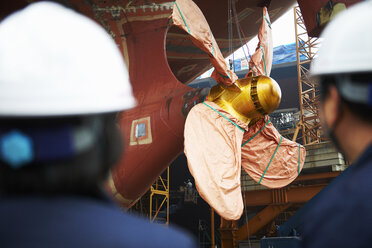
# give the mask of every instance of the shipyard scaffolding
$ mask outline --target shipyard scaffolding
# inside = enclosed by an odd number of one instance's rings
[[[294,9],[294,14],[296,45],[297,69],[298,87],[300,110],[297,124],[295,128],[280,131],[281,133],[285,137],[301,143],[305,145],[308,144],[318,143],[324,140],[322,132],[321,125],[319,118],[319,90],[315,81],[310,77],[310,65],[315,56],[320,44],[320,41],[318,37],[310,37],[307,32],[303,17],[300,9],[297,5]]]
[[[134,212],[139,215],[149,219],[151,223],[152,222],[160,224],[169,225],[169,203],[170,199],[169,172],[169,166],[154,182],[146,194],[143,195],[136,203],[136,204],[129,209],[130,212]]]
[[[168,225],[169,223],[169,166],[164,174],[157,178],[153,184],[150,189],[149,217],[151,223],[152,222]]]
[[[258,240],[262,237],[290,236],[298,223],[301,212],[301,207],[323,189],[331,180],[339,175],[348,165],[343,157],[332,144],[324,139],[319,118],[319,91],[316,84],[309,75],[310,63],[315,56],[320,42],[318,38],[308,36],[302,15],[299,7],[294,7],[296,42],[297,64],[300,110],[297,125],[293,128],[281,131],[281,135],[305,145],[307,151],[305,163],[302,171],[296,180],[286,187],[279,189],[269,189],[255,182],[242,170],[241,183],[245,212],[239,221],[228,221],[221,218],[221,224],[219,230],[221,237],[221,244],[223,248],[253,247],[250,238],[254,237]]]
[[[296,139],[300,129],[302,132],[302,141],[304,145],[306,144],[319,143],[322,138],[319,116],[319,90],[314,80],[310,76],[310,63],[314,58],[319,47],[319,37],[310,37],[307,32],[302,14],[300,9],[298,6],[294,8],[294,9],[296,44],[297,64],[298,82],[300,106],[300,120],[293,138]],[[305,59],[300,59],[302,57]]]

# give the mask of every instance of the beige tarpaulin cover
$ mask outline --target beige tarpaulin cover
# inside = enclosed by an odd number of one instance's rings
[[[229,220],[235,220],[240,218],[243,210],[243,205],[240,182],[241,168],[241,144],[243,137],[244,131],[233,124],[227,119],[205,104],[201,103],[193,107],[187,117],[184,131],[185,139],[184,150],[188,160],[189,169],[195,180],[196,187],[201,197],[222,217]],[[205,103],[219,111],[231,120],[243,127],[248,125],[242,122],[233,117],[222,109],[215,103],[206,101]]]
[[[242,154],[242,164],[243,168],[252,179],[265,186],[271,188],[278,188],[286,186],[296,178],[301,170],[304,163],[306,152],[305,148],[294,142],[282,137],[270,121],[268,122],[269,119],[266,115],[265,119],[260,120],[254,125],[249,128],[248,132],[245,132],[243,139]],[[252,56],[250,63],[250,70],[248,74],[252,72],[255,75],[265,75],[269,76],[271,72],[273,55],[272,34],[270,19],[266,7],[263,7],[263,18],[258,35],[259,41],[255,52]]]
[[[174,6],[172,16],[173,24],[178,27],[189,33],[193,42],[196,46],[200,48],[208,54],[211,62],[215,69],[212,76],[217,82],[228,85],[231,85],[237,78],[236,74],[230,70],[229,70],[210,28],[203,14],[197,5],[193,1],[189,0],[176,0]]]
[[[305,149],[297,143],[284,139],[270,122],[268,117],[259,121],[249,128],[247,124],[236,119],[213,102],[206,101],[193,107],[187,117],[185,127],[185,153],[188,159],[189,169],[194,178],[197,189],[202,198],[212,206],[220,216],[227,220],[238,220],[243,212],[243,203],[240,184],[241,166],[257,182],[271,188],[283,187],[295,179],[303,166],[305,158]],[[257,75],[270,74],[273,54],[270,23],[266,8],[264,8],[264,16],[259,35],[259,43],[258,48],[252,58],[255,64],[250,71]]]
[[[240,218],[243,210],[243,203],[240,184],[241,166],[256,181],[270,188],[279,188],[287,185],[297,177],[303,166],[306,153],[303,145],[299,151],[299,144],[282,137],[272,124],[267,117],[248,129],[247,124],[236,119],[213,102],[206,101],[192,108],[186,120],[185,131],[185,145],[184,150],[188,160],[189,169],[194,178],[197,189],[200,195],[219,215],[228,220],[235,220]]]
[[[258,37],[259,41],[255,53],[251,57],[249,64],[250,69],[248,73],[253,72],[253,75],[257,76],[258,75],[264,75],[269,76],[271,71],[272,65],[273,54],[272,33],[270,19],[266,7],[263,7],[263,20],[259,30]]]
[[[244,133],[241,151],[242,155],[242,161],[241,161],[243,168],[252,179],[265,186],[271,188],[280,188],[286,186],[294,180],[302,169],[305,159],[306,151],[304,147],[281,136],[280,134],[269,120],[268,116],[266,116],[265,120],[263,119],[256,123],[254,126],[250,127],[248,131]]]

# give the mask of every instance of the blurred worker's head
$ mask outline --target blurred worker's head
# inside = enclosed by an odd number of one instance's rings
[[[358,157],[357,146],[365,146],[365,143],[371,142],[372,126],[372,48],[371,44],[372,34],[370,31],[370,25],[372,22],[372,1],[367,1],[354,6],[340,14],[327,26],[322,35],[322,45],[318,52],[318,56],[314,61],[311,68],[312,75],[317,77],[320,85],[321,95],[321,109],[323,122],[331,137],[337,146],[346,154],[348,159],[352,161]]]
[[[135,106],[126,66],[116,44],[104,29],[88,18],[58,4],[49,2],[41,2],[32,4],[4,19],[0,24],[0,191],[4,193],[34,193],[75,192],[89,190],[104,179],[110,166],[115,163],[122,151],[120,134],[115,122],[116,113]]]

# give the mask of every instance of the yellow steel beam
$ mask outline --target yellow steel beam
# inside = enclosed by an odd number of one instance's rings
[[[214,210],[211,206],[211,248],[215,248],[215,233],[214,224],[215,226],[214,221]]]
[[[288,202],[289,203],[303,203],[309,200],[324,188],[325,184],[315,185],[301,186],[286,188],[282,189],[284,194],[285,194],[284,198],[286,198],[286,202],[275,202],[273,195],[277,191],[271,190],[265,190],[249,191],[243,192],[245,201],[244,202],[245,206],[247,207],[260,206],[264,206],[274,204],[279,204]]]
[[[270,223],[273,219],[290,206],[292,204],[284,204],[282,205],[272,205],[268,206],[261,211],[245,224],[242,225],[236,232],[235,237],[236,241],[241,241],[247,239],[258,231],[266,225]]]
[[[268,206],[260,212],[245,224],[233,234],[235,244],[239,241],[246,239],[253,235],[263,227],[268,224],[278,215],[294,203],[304,203],[308,201],[323,189],[327,185],[322,184],[318,185],[299,186],[279,189],[252,191],[244,191],[244,202],[246,207],[261,206]],[[327,173],[321,173],[306,175],[302,175],[296,180],[301,181],[312,180],[336,177],[340,172],[329,172]]]
[[[221,241],[221,247],[224,248],[234,248],[236,243],[234,238],[234,234],[238,229],[237,225],[237,221],[231,221],[221,218],[221,221],[219,230]]]
[[[333,172],[325,172],[321,173],[307,174],[302,174],[295,179],[295,182],[300,181],[305,181],[321,179],[334,178],[338,176],[341,172],[340,171],[337,171]]]
[[[169,196],[169,192],[164,190],[157,190],[152,187],[151,188],[151,192],[154,194],[160,195]]]
[[[165,197],[159,207],[158,207],[154,216],[151,220],[151,222],[154,222],[156,219],[159,212],[161,208],[165,202],[167,200],[169,200]]]
[[[169,166],[167,169],[167,173],[166,178],[163,179],[160,175],[158,178],[151,187],[150,190],[151,191],[150,198],[150,206],[149,217],[151,222],[155,222],[157,220],[158,216],[159,213],[165,202],[167,204],[166,207],[166,223],[164,224],[168,225],[169,223]],[[163,199],[160,205],[158,203],[159,198]],[[153,200],[154,196],[158,196],[154,198]],[[155,199],[155,203],[154,202]]]

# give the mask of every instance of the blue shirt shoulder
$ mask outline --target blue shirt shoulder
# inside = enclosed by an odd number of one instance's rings
[[[0,242],[3,247],[117,247],[178,247],[187,248],[196,247],[193,239],[176,228],[166,227],[151,223],[139,217],[133,216],[120,210],[117,206],[112,203],[91,198],[87,198],[66,196],[67,197],[24,197],[0,198]]]
[[[372,231],[369,230],[372,223],[372,198],[370,197],[372,194],[372,145],[370,145],[354,164],[353,164],[325,188],[314,204],[312,209],[307,213],[304,224],[303,235],[303,247],[315,247],[319,248],[324,247],[370,247],[372,243]]]

